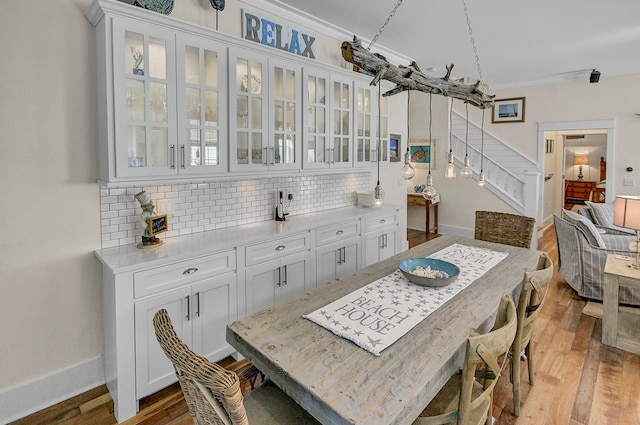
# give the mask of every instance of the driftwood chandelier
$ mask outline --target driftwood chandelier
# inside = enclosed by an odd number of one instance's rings
[[[399,0],[395,7],[366,50],[358,41],[354,35],[354,41],[346,41],[341,44],[342,57],[347,61],[374,75],[371,85],[376,85],[383,79],[397,84],[394,88],[384,93],[383,96],[388,96],[410,90],[417,90],[432,94],[437,94],[462,100],[481,109],[485,109],[493,106],[493,96],[485,93],[486,87],[482,82],[482,76],[466,5],[463,1],[466,18],[472,43],[479,75],[479,80],[474,84],[466,84],[461,81],[450,79],[454,64],[446,66],[447,71],[444,77],[440,78],[428,76],[422,72],[417,64],[413,62],[407,66],[394,66],[385,60],[373,54],[370,50],[401,4],[403,0]]]

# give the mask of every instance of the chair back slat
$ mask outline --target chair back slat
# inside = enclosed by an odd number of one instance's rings
[[[243,402],[239,379],[236,373],[225,369],[219,365],[193,353],[181,340],[176,333],[166,309],[160,309],[154,316],[153,321],[156,337],[162,349],[173,365],[190,412],[196,425],[249,425]],[[211,399],[218,404],[211,403]],[[208,392],[204,394],[203,389]]]
[[[475,220],[474,239],[527,248],[530,248],[535,228],[535,219],[527,216],[491,211],[476,211],[475,216]]]

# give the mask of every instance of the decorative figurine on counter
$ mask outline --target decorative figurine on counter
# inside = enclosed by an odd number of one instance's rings
[[[166,214],[154,216],[154,206],[149,195],[144,191],[143,191],[136,194],[134,197],[140,204],[143,211],[140,216],[140,223],[143,230],[141,243],[137,244],[138,248],[149,248],[158,246],[164,242],[154,235],[167,231],[168,222]]]

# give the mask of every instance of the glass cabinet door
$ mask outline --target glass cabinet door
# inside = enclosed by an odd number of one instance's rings
[[[331,143],[331,136],[329,133],[329,103],[330,99],[329,74],[318,72],[314,70],[305,70],[303,74],[303,106],[304,110],[303,123],[303,166],[306,168],[327,168],[331,165],[333,153]]]
[[[128,25],[126,20],[114,22],[114,46],[121,48],[114,50],[114,97],[116,116],[116,173],[118,177],[141,176],[160,174],[176,174],[176,170],[175,121],[175,44],[173,34],[154,27],[146,27],[132,23]]]
[[[269,91],[271,122],[269,148],[267,152],[269,168],[278,169],[293,169],[300,168],[301,143],[299,126],[301,122],[301,69],[299,65],[282,61],[270,60]]]
[[[257,171],[266,170],[268,166],[268,103],[266,87],[263,87],[263,81],[267,76],[267,58],[257,54],[236,49],[230,49],[229,62],[229,81],[230,139],[230,170],[235,171]]]
[[[226,118],[227,103],[226,98],[226,46],[208,41],[206,42],[180,35],[177,42],[178,67],[177,71],[178,87],[178,172],[184,174],[226,172],[228,144]]]
[[[351,154],[352,146],[352,133],[351,129],[352,109],[352,82],[345,80],[342,81],[334,78],[332,82],[332,110],[333,114],[332,119],[332,167],[350,167],[352,160]]]
[[[374,116],[374,100],[372,96],[373,89],[366,86],[362,83],[356,83],[355,96],[355,163],[359,166],[367,166],[376,161],[375,154],[376,147],[373,137],[375,131],[372,127],[375,125]]]

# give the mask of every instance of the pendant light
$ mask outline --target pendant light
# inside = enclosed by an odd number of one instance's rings
[[[410,115],[410,89],[407,92],[408,101],[407,102],[407,148],[406,152],[404,156],[404,165],[401,170],[400,174],[403,179],[408,180],[414,177],[416,173],[415,169],[411,165],[409,145]]]
[[[483,108],[482,112],[481,133],[481,159],[480,172],[478,181],[478,185],[482,187],[483,186],[485,185],[485,174],[483,170],[484,152],[484,119],[485,111]]]
[[[433,185],[433,179],[430,167],[432,159],[433,151],[434,150],[430,149],[429,154],[428,170],[427,181],[427,185],[423,192],[423,197],[427,200],[431,200],[437,195],[437,191]],[[432,95],[433,94],[429,93],[429,142],[431,145],[432,137]]]
[[[473,174],[472,170],[470,166],[470,161],[468,155],[468,135],[469,131],[468,129],[469,125],[468,108],[468,103],[465,103],[466,115],[466,122],[465,145],[465,156],[463,166],[460,172],[461,177],[466,178],[471,178]]]
[[[380,184],[380,158],[381,136],[381,81],[379,81],[378,85],[378,136],[376,156],[377,162],[377,183],[374,189],[374,204],[377,208],[383,205],[383,193],[382,188]]]
[[[449,149],[447,166],[445,172],[445,177],[448,179],[456,179],[457,175],[455,167],[453,160],[452,143],[452,118],[453,102],[453,98],[451,98],[450,103],[449,127],[450,131],[449,144],[450,149]]]

